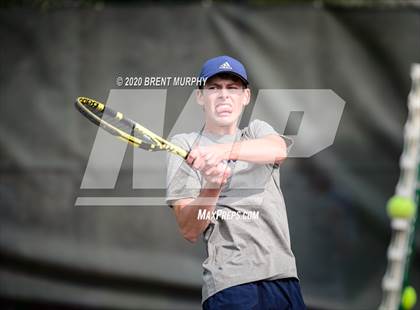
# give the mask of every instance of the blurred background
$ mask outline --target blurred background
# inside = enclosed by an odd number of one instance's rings
[[[214,56],[226,54],[240,59],[247,67],[254,95],[261,89],[330,89],[347,101],[334,144],[311,158],[289,160],[282,165],[281,182],[288,210],[292,247],[296,257],[304,297],[309,309],[376,309],[381,299],[381,282],[386,266],[386,250],[390,240],[390,228],[385,206],[389,197],[393,195],[399,174],[399,159],[403,144],[403,127],[407,117],[407,97],[411,86],[410,65],[420,61],[420,3],[416,1],[251,1],[39,1],[1,1],[0,22],[1,53],[0,96],[0,300],[3,309],[200,309],[202,275],[201,264],[206,254],[202,242],[191,245],[180,236],[172,211],[165,206],[137,207],[74,207],[76,196],[91,196],[93,191],[79,189],[96,134],[97,128],[82,118],[73,106],[74,99],[82,94],[105,102],[117,76],[196,76],[203,62]],[[127,151],[116,189],[101,191],[101,195],[138,196],[141,192],[131,189],[132,169],[132,152]],[[194,87],[168,89],[166,114],[180,113]],[[411,272],[411,284],[420,290],[420,240],[418,233]],[[169,133],[174,123],[165,122],[165,136]]]

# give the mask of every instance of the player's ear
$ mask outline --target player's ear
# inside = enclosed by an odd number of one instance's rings
[[[244,89],[245,94],[244,97],[244,106],[248,105],[250,101],[251,97],[251,93],[250,88],[248,88],[248,87]]]
[[[204,106],[204,102],[203,95],[204,97],[203,90],[201,89],[197,89],[196,92],[196,99],[198,104],[202,106]]]

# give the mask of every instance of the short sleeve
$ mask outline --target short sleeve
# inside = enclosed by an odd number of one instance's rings
[[[293,140],[287,136],[281,135],[276,131],[275,131],[273,127],[266,122],[257,119],[252,121],[249,125],[249,131],[251,138],[256,139],[261,138],[268,135],[274,134],[279,136],[283,138],[287,146],[287,152],[288,154],[293,144]]]
[[[171,153],[168,153],[167,158],[166,192],[166,202],[170,207],[174,201],[186,198],[195,198],[199,195],[201,188],[201,176],[194,170],[180,157]],[[180,134],[172,138],[171,142],[187,150],[190,149],[186,140]]]

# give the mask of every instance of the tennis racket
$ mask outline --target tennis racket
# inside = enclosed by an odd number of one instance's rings
[[[115,111],[101,103],[92,99],[84,97],[78,97],[75,103],[75,105],[79,112],[96,125],[102,128],[113,135],[129,143],[135,147],[150,151],[167,151],[186,159],[188,156],[189,152],[173,144],[152,132],[131,119],[125,117],[122,113]]]

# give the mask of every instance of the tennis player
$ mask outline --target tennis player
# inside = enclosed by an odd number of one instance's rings
[[[292,142],[289,138],[279,135],[266,121],[254,120],[244,129],[238,129],[239,122],[243,109],[250,101],[251,96],[247,74],[243,65],[236,59],[226,56],[219,56],[204,63],[199,77],[207,80],[197,91],[197,101],[203,108],[205,125],[201,131],[176,135],[172,138],[172,142],[191,151],[186,161],[175,155],[168,154],[167,189],[167,203],[172,207],[181,232],[184,238],[193,243],[203,234],[208,256],[203,264],[203,277],[204,281],[202,295],[203,309],[247,309],[306,309],[303,300],[298,280],[295,259],[291,249],[285,204],[279,184],[279,166],[286,157]]]

